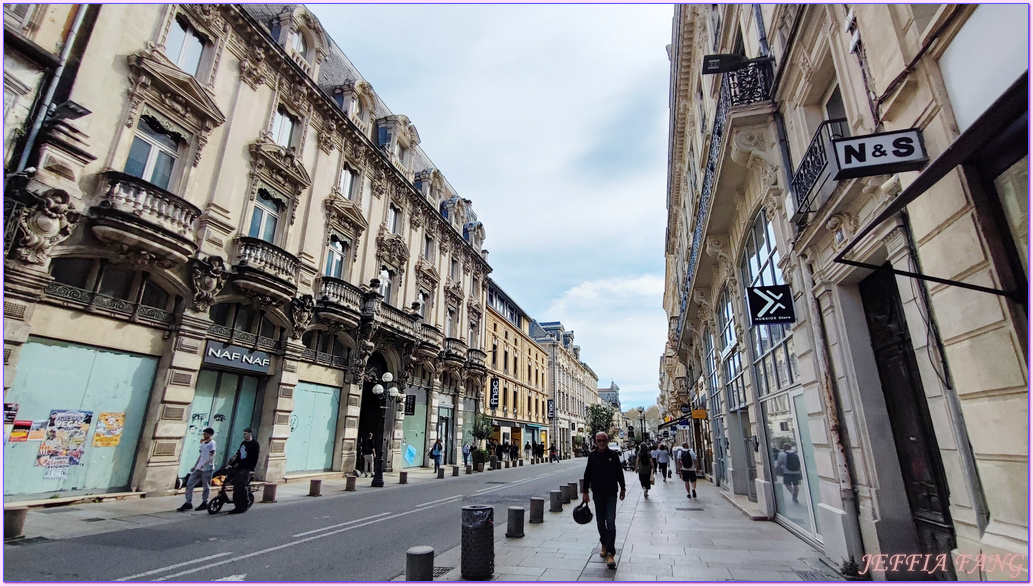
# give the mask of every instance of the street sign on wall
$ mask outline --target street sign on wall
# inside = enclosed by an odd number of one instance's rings
[[[791,288],[787,285],[774,285],[770,286],[747,287],[747,298],[751,322],[751,326],[766,324],[782,324],[795,322],[795,314]]]
[[[707,411],[704,409],[696,409],[691,411],[693,419],[707,419]]]
[[[691,409],[690,405],[686,404],[682,404],[681,403],[680,410],[682,414],[686,414],[690,412],[692,410]]]
[[[917,170],[923,168],[928,159],[921,132],[915,128],[907,130],[836,139],[832,141],[839,172],[834,176],[835,180]]]

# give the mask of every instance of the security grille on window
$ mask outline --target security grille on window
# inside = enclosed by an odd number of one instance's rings
[[[125,169],[125,173],[145,180],[162,189],[168,190],[178,154],[180,136],[166,130],[151,117],[143,116],[137,126],[137,132],[132,143]]]
[[[197,76],[206,43],[204,38],[182,18],[176,18],[171,27],[165,43],[165,52],[169,59],[185,72],[193,76]]]
[[[759,324],[750,328],[749,336],[752,347],[754,378],[757,382],[758,394],[763,395],[783,389],[795,383],[799,378],[791,329],[781,324]],[[778,265],[780,258],[775,242],[773,225],[762,210],[747,236],[741,267],[742,279],[747,287],[778,285],[784,284]]]
[[[279,107],[274,115],[272,131],[272,138],[275,143],[286,148],[292,146],[296,122],[294,118],[283,107]]]
[[[257,194],[248,236],[260,239],[275,245],[276,232],[281,210],[282,204],[267,193],[264,189],[260,189]]]
[[[347,256],[348,245],[335,235],[331,235],[328,247],[327,260],[324,274],[329,277],[342,278],[344,263]]]

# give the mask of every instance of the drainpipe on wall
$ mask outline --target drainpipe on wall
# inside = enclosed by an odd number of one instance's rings
[[[18,162],[15,173],[23,171],[34,149],[34,145],[43,124],[51,109],[53,97],[60,82],[71,51],[86,14],[87,9],[89,5],[81,4],[77,7],[75,19],[63,45],[59,63],[50,80],[44,97],[32,126]]]
[[[804,294],[808,301],[808,308],[815,349],[819,364],[820,384],[824,398],[823,405],[826,417],[829,423],[831,438],[836,461],[838,485],[845,515],[846,546],[849,556],[858,562],[863,556],[863,542],[859,525],[857,501],[853,486],[853,478],[841,434],[840,409],[837,399],[832,378],[829,353],[819,304],[814,292],[813,274],[807,259],[801,258],[801,270]],[[770,95],[774,108],[774,119],[779,142],[782,165],[786,179],[786,191],[793,197],[790,169],[792,165],[784,121],[775,98],[782,75],[781,67],[778,76],[772,86]],[[760,4],[754,4],[754,14],[759,33],[762,56],[768,56],[769,50],[764,22]],[[783,63],[793,43],[803,17],[801,8],[797,15],[787,42]]]

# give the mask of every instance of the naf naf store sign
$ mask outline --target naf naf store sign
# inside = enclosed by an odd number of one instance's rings
[[[795,322],[795,312],[792,300],[792,291],[788,285],[747,287],[747,298],[751,322],[751,326],[766,324],[786,324]]]
[[[835,176],[836,180],[917,170],[922,168],[928,160],[920,129],[908,130],[837,139],[832,142],[839,171]]]
[[[259,351],[219,342],[207,341],[203,360],[203,364],[232,368],[232,369],[264,374],[268,373],[271,362],[269,354]]]

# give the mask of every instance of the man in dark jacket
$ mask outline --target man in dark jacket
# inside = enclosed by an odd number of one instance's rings
[[[259,456],[259,444],[252,436],[252,430],[249,426],[243,430],[243,439],[231,464],[235,467],[232,474],[233,496],[234,508],[228,513],[237,514],[246,512],[248,505],[247,495],[249,476],[257,465]]]
[[[619,499],[624,500],[626,493],[625,481],[618,454],[608,448],[609,441],[606,432],[600,432],[595,435],[596,450],[589,453],[583,483],[583,503],[590,503],[589,492],[590,487],[595,497],[595,505],[597,525],[601,541],[601,556],[605,556],[607,564],[611,569],[617,567],[614,559],[616,534],[615,521],[619,487]]]

